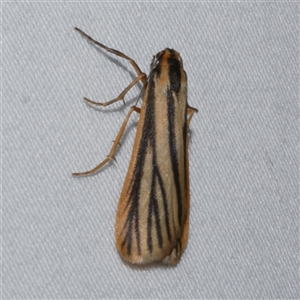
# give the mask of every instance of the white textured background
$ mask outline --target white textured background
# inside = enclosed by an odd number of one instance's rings
[[[299,298],[299,172],[299,6],[296,2],[258,3],[91,3],[32,3],[2,3],[2,6],[2,267],[2,299],[172,298]],[[86,178],[71,178],[71,172],[88,170],[105,158],[127,112],[139,93],[137,86],[126,97],[127,107],[120,102],[104,109],[95,109],[82,102],[83,95],[100,102],[115,98],[132,79],[134,72],[127,62],[98,50],[73,30],[74,25],[81,28],[100,42],[122,51],[136,60],[143,71],[148,72],[152,56],[166,47],[172,47],[181,53],[189,81],[189,104],[200,109],[191,122],[192,140],[190,147],[191,209],[189,242],[180,264],[173,268],[159,267],[136,269],[125,265],[118,256],[114,244],[115,212],[132,147],[137,115],[133,114],[116,157],[119,163],[112,163],[96,175]]]

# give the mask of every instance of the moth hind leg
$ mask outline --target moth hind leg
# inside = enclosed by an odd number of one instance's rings
[[[84,176],[89,175],[95,173],[100,169],[107,163],[112,159],[114,159],[114,155],[117,147],[123,134],[126,127],[128,121],[133,111],[140,113],[140,108],[133,106],[132,106],[125,119],[114,142],[109,154],[106,159],[105,159],[99,164],[94,168],[88,171],[77,173],[72,173],[73,176]]]

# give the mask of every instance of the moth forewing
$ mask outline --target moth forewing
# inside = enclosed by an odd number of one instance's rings
[[[186,77],[178,52],[167,48],[156,56],[160,58],[151,72],[145,92],[132,155],[117,210],[116,237],[117,248],[124,259],[132,263],[145,263],[164,260],[168,263],[174,263],[178,261],[183,250],[182,243],[183,233],[187,234],[188,211],[189,201],[189,191],[187,187],[188,181],[186,177],[188,173],[187,154],[187,106]],[[165,258],[170,255],[170,259]]]
[[[105,106],[122,99],[132,86],[141,80],[144,85],[144,94],[141,108],[132,106],[121,127],[110,152],[107,158],[92,170],[80,173],[72,173],[76,176],[93,174],[112,159],[130,116],[133,111],[140,113],[133,149],[130,162],[117,209],[115,230],[116,244],[119,253],[124,260],[134,264],[143,264],[161,261],[168,264],[173,264],[179,261],[182,253],[186,246],[188,237],[188,222],[190,201],[189,188],[188,141],[187,129],[193,114],[198,110],[187,105],[187,79],[179,53],[172,49],[167,48],[154,56],[151,64],[150,73],[146,81],[146,76],[132,59],[119,51],[106,47],[93,39],[79,29],[74,28],[90,41],[116,55],[127,59],[134,68],[138,75],[117,98],[105,103],[100,103],[84,98],[90,104]]]

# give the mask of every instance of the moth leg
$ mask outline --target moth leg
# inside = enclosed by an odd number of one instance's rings
[[[130,83],[121,93],[118,97],[114,99],[103,103],[101,102],[96,102],[89,99],[85,97],[84,96],[84,100],[90,104],[97,106],[104,106],[104,107],[109,105],[120,100],[123,100],[128,91],[140,80],[142,80],[142,79],[145,74],[141,74]]]
[[[134,60],[123,53],[117,50],[108,47],[98,42],[81,30],[75,27],[76,32],[77,31],[90,41],[109,52],[114,54],[120,57],[124,58],[129,61],[130,64],[132,65],[138,76],[126,87],[118,97],[114,99],[104,103],[98,102],[93,101],[85,97],[84,100],[91,104],[98,106],[106,106],[123,99],[128,91],[139,81],[141,80],[141,81],[145,86],[147,82],[147,75],[140,70],[140,69]]]
[[[129,119],[133,111],[140,113],[140,108],[136,107],[137,106],[132,106],[127,115],[122,125],[114,142],[109,154],[106,159],[105,159],[98,165],[94,168],[88,171],[77,173],[72,173],[73,176],[84,176],[92,174],[96,172],[101,168],[108,162],[112,159],[114,158],[114,154],[121,138],[123,134]]]
[[[199,111],[195,108],[190,106],[188,106],[187,111],[187,112],[189,115],[188,119],[187,120],[187,126],[189,126],[189,124],[192,118],[194,113]]]

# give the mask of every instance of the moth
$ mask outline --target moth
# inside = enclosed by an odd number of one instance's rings
[[[154,262],[162,262],[168,264],[175,264],[179,261],[188,241],[188,233],[190,198],[189,177],[188,142],[188,127],[194,113],[199,110],[188,105],[187,100],[187,77],[180,54],[175,50],[167,48],[153,56],[148,76],[142,72],[134,60],[117,50],[109,48],[95,40],[79,29],[75,28],[80,34],[96,45],[115,55],[128,60],[138,75],[124,90],[117,98],[104,103],[96,102],[87,98],[83,100],[93,105],[106,106],[123,99],[126,94],[137,82],[141,81],[143,85],[143,99],[141,107],[132,106],[125,119],[114,142],[108,157],[92,170],[79,173],[73,173],[74,176],[82,176],[94,173],[112,159],[133,110],[140,114],[131,158],[117,209],[115,231],[116,246],[121,257],[126,261],[133,264],[146,264]]]

